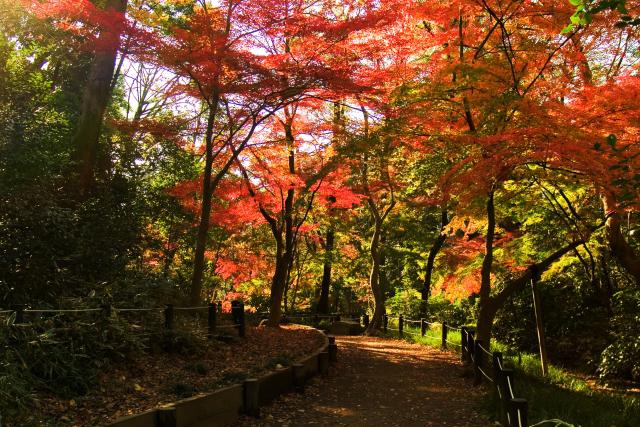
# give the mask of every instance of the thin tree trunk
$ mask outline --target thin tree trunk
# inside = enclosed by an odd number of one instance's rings
[[[493,243],[495,235],[495,216],[494,193],[492,190],[488,196],[486,204],[487,220],[487,231],[485,245],[485,253],[482,264],[481,273],[481,284],[479,296],[479,310],[477,326],[477,337],[488,344],[491,336],[491,329],[497,308],[490,297],[491,285],[491,272],[493,260]]]
[[[121,29],[111,30],[103,29],[98,37],[97,45],[107,45],[106,49],[96,52],[90,68],[88,79],[84,90],[82,107],[78,127],[73,138],[73,144],[75,148],[74,159],[77,163],[79,175],[79,190],[82,196],[88,195],[92,190],[101,130],[105,112],[109,102],[111,93],[111,84],[115,69]],[[127,0],[108,0],[105,8],[106,12],[125,13],[127,6]],[[107,42],[115,40],[119,41],[111,45]]]
[[[617,204],[613,196],[608,194],[602,195],[602,200],[605,213],[608,217],[605,226],[605,232],[610,249],[613,256],[627,272],[633,276],[637,284],[640,284],[640,256],[634,250],[632,246],[628,243],[623,234],[621,228],[621,219]]]
[[[375,306],[373,315],[366,333],[370,333],[381,328],[382,326],[383,316],[385,312],[385,305],[384,290],[380,282],[381,270],[381,253],[380,249],[381,225],[380,221],[376,221],[375,228],[371,241],[370,255],[372,262],[370,273],[369,283],[373,294]]]
[[[530,282],[533,298],[537,334],[539,346],[540,359],[541,363],[542,375],[545,378],[548,374],[548,362],[546,348],[546,342],[543,322],[541,301],[538,289],[537,288],[537,282],[538,278],[536,274],[534,274]]]
[[[423,303],[421,309],[423,318],[427,315],[428,305],[428,301],[431,293],[432,277],[435,261],[437,255],[443,246],[448,236],[444,233],[444,229],[449,222],[448,214],[446,210],[443,209],[441,216],[441,226],[440,233],[434,242],[429,252],[425,269],[425,277],[423,283],[423,287],[421,291],[421,298]]]
[[[331,283],[332,265],[332,257],[334,245],[335,232],[333,228],[329,228],[326,235],[325,254],[323,269],[323,275],[321,285],[320,294],[317,306],[317,312],[320,314],[329,314],[329,295]]]
[[[276,270],[273,277],[272,282],[270,298],[270,309],[269,318],[267,324],[270,326],[278,326],[282,313],[282,300],[287,281],[288,273],[294,253],[294,234],[293,207],[295,195],[295,189],[291,186],[287,192],[284,207],[284,246],[281,257],[276,260]],[[285,126],[285,136],[289,152],[288,167],[288,171],[291,175],[295,175],[295,152],[292,119],[288,116]]]
[[[205,168],[203,176],[202,193],[202,205],[196,240],[196,245],[194,257],[194,263],[192,279],[190,291],[190,302],[195,305],[200,302],[202,290],[202,283],[205,266],[205,253],[209,228],[212,200],[212,173],[214,157],[213,148],[213,129],[216,118],[219,100],[219,96],[216,92],[212,103],[209,106],[209,112],[205,137]]]

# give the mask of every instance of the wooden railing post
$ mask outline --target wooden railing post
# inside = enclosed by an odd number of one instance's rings
[[[304,365],[300,363],[296,363],[292,365],[293,379],[294,387],[295,391],[299,393],[303,393],[305,385],[304,370]]]
[[[509,381],[513,385],[513,369],[502,369],[500,372],[499,386],[500,398],[501,413],[503,416],[503,424],[508,426],[513,424],[510,420],[509,407],[511,399],[512,399],[509,386]]]
[[[216,311],[217,308],[215,303],[209,303],[208,306],[208,338],[212,338],[215,333],[217,320],[217,315]]]
[[[519,427],[528,427],[528,404],[526,399],[518,398],[510,399],[509,406],[509,412],[511,421],[511,425]]]
[[[426,333],[427,325],[426,320],[423,318],[420,319],[421,332],[421,336],[424,337]]]
[[[110,319],[112,315],[112,306],[109,304],[103,304],[101,307],[102,311],[103,312],[101,312],[104,319]]]
[[[492,365],[493,371],[492,371],[495,384],[498,384],[499,382],[500,375],[500,371],[502,367],[503,360],[503,356],[501,352],[493,352],[492,355]]]
[[[323,351],[318,354],[318,365],[320,373],[323,377],[328,375],[330,360],[330,356],[328,351]]]
[[[398,320],[399,337],[403,337],[403,333],[404,321],[403,316],[404,315],[400,314]]]
[[[166,304],[164,311],[165,330],[166,329],[170,330],[173,329],[174,321],[174,306],[171,304]]]
[[[388,329],[388,315],[385,313],[383,316],[383,331],[386,333]]]
[[[260,417],[259,400],[259,384],[258,379],[255,379],[246,379],[244,382],[243,392],[244,396],[244,409],[245,413],[253,417]]]
[[[17,304],[12,306],[12,309],[15,313],[15,319],[14,324],[23,324],[25,323],[24,318],[24,314],[25,306],[21,304]]]
[[[467,336],[468,338],[467,328],[463,326],[463,327],[460,328],[461,338],[461,361],[466,363],[467,359],[467,354],[468,350],[467,345]]]
[[[468,328],[467,331],[467,347],[468,351],[467,355],[468,357],[467,362],[471,363],[473,362],[475,347],[475,334],[473,329]]]
[[[238,336],[244,338],[245,336],[245,317],[244,302],[236,300],[232,302],[232,318],[238,330]]]
[[[441,340],[442,348],[445,349],[447,348],[448,326],[446,321],[443,321],[442,324],[442,338]]]
[[[328,337],[329,343],[328,349],[329,355],[329,360],[331,364],[335,364],[337,361],[337,354],[338,348],[334,336],[330,336]]]
[[[483,341],[479,340],[474,340],[473,360],[474,380],[474,384],[478,385],[482,383],[482,373],[481,373],[483,358],[484,360],[484,355],[481,346]]]

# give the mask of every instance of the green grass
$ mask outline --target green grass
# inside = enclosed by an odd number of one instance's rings
[[[560,425],[567,426],[598,427],[640,427],[640,395],[632,396],[623,393],[592,389],[583,378],[565,369],[553,365],[549,366],[549,375],[543,379],[538,355],[513,352],[500,342],[494,342],[491,350],[503,352],[504,366],[515,369],[515,394],[519,397],[527,399],[529,406],[529,425],[550,426]],[[441,325],[430,326],[424,338],[420,336],[420,329],[418,325],[405,325],[404,339],[437,348],[441,347]],[[459,332],[449,330],[448,340],[459,345],[461,340]],[[492,416],[497,417],[498,402],[496,396],[490,395],[490,405],[486,406],[495,411]],[[458,352],[460,348],[449,344],[448,350]],[[397,328],[397,321],[390,321],[389,328]],[[398,331],[389,331],[390,336],[398,337]]]

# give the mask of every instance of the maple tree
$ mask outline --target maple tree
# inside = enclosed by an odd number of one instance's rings
[[[573,331],[588,330],[575,313],[581,305],[594,310],[597,323],[632,331],[640,272],[638,225],[640,170],[640,92],[637,2],[548,0],[531,2],[493,0],[419,1],[381,0],[152,0],[0,0],[5,12],[0,18],[0,214],[0,301],[8,306],[36,300],[53,307],[70,297],[92,302],[106,300],[191,303],[221,301],[225,311],[238,298],[252,311],[269,312],[268,324],[278,326],[283,315],[300,310],[326,314],[336,311],[373,314],[367,333],[378,334],[386,312],[460,324],[476,322],[478,340],[490,341],[495,325],[514,343],[526,342],[529,329],[513,325],[531,303],[524,294],[531,282],[544,294],[564,297],[552,321],[556,325],[572,324]],[[632,337],[608,330],[589,363],[633,377],[620,361],[630,359]],[[557,327],[549,335],[571,341]]]

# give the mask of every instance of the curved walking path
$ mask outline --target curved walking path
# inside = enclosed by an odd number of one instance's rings
[[[242,426],[382,426],[488,426],[492,425],[482,413],[481,406],[483,389],[479,387],[471,390],[471,380],[463,377],[463,370],[456,355],[428,347],[397,340],[359,336],[355,337],[337,337],[336,341],[339,347],[338,362],[327,379],[315,379],[307,386],[304,394],[290,394],[282,397],[269,406],[261,409],[261,419],[241,418],[237,425]]]

